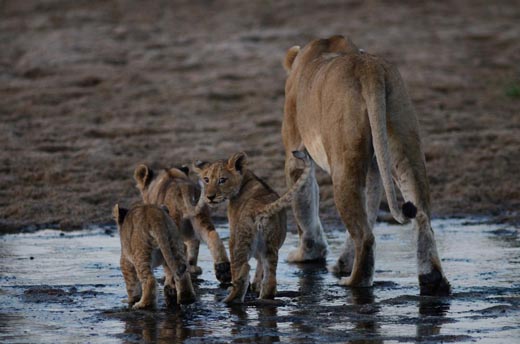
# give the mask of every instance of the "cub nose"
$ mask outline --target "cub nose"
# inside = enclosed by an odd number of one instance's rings
[[[209,195],[207,196],[208,200],[213,201],[215,199],[216,195],[217,194],[212,194],[214,195]]]

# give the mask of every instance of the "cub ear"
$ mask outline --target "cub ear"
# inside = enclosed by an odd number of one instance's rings
[[[290,73],[293,63],[300,50],[300,46],[294,46],[292,47],[287,51],[283,64],[283,66],[288,75]]]
[[[209,164],[209,162],[198,160],[197,160],[192,163],[192,167],[195,173],[200,174],[204,168],[206,168]]]
[[[331,52],[357,53],[359,50],[358,48],[352,41],[349,37],[345,37],[341,35],[335,35],[329,38],[328,37],[329,47],[328,51]]]
[[[148,186],[151,181],[153,178],[154,174],[153,170],[149,169],[147,165],[142,164],[138,166],[137,166],[134,172],[134,178],[137,182],[137,186],[141,189],[143,189]]]
[[[245,152],[240,152],[231,156],[228,160],[227,167],[231,170],[235,170],[242,174],[245,167],[247,163],[247,156]]]
[[[189,176],[189,172],[190,172],[189,166],[185,165],[181,165],[183,166],[178,167],[179,170],[183,172],[186,176]]]
[[[118,204],[116,204],[113,208],[112,214],[118,226],[121,226],[123,223],[128,211],[126,208],[120,208]]]

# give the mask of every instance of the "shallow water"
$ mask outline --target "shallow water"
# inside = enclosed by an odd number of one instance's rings
[[[160,294],[158,311],[129,311],[120,300],[126,298],[124,284],[119,268],[119,238],[111,227],[67,233],[51,230],[28,234],[5,235],[0,238],[0,342],[18,343],[85,342],[109,343],[172,342],[183,340],[190,343],[207,342],[279,342],[316,343],[347,342],[355,343],[430,342],[451,342],[520,343],[520,239],[518,230],[500,225],[487,225],[460,220],[436,220],[433,224],[445,272],[453,287],[453,295],[449,297],[419,297],[415,263],[414,235],[410,225],[404,226],[377,224],[375,232],[377,242],[375,287],[365,289],[351,289],[337,285],[337,278],[330,274],[324,264],[294,265],[285,263],[288,252],[296,245],[297,235],[289,234],[281,251],[278,278],[279,297],[273,302],[260,303],[248,296],[246,305],[229,307],[219,302],[226,294],[226,290],[220,287],[213,274],[213,264],[206,246],[201,246],[199,265],[205,270],[196,283],[198,298],[195,304],[177,309],[166,309]],[[328,265],[333,263],[345,238],[342,230],[327,233],[330,246]],[[220,225],[219,232],[227,244],[228,228]],[[155,276],[162,276],[162,270],[158,269]]]

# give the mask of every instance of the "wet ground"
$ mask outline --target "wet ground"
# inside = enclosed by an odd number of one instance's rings
[[[451,297],[419,297],[415,269],[414,236],[410,226],[379,224],[376,229],[377,247],[375,287],[366,289],[350,289],[336,285],[338,280],[327,271],[325,265],[291,265],[283,261],[298,238],[290,233],[282,250],[279,268],[279,295],[275,301],[260,303],[249,297],[245,306],[228,307],[220,302],[226,293],[215,280],[209,254],[205,245],[201,249],[200,264],[205,271],[197,283],[198,300],[195,304],[177,309],[166,309],[160,294],[158,311],[128,311],[120,301],[125,298],[124,283],[118,266],[119,244],[117,233],[111,227],[73,232],[46,230],[28,234],[5,235],[0,238],[0,342],[19,343],[91,342],[106,343],[179,342],[270,342],[327,343],[453,342],[514,343],[520,338],[520,239],[518,230],[500,225],[483,225],[475,221],[453,220],[436,220],[434,226],[445,270],[454,290]],[[339,231],[328,232],[331,252],[328,264],[337,256],[344,234]],[[219,231],[227,241],[228,229],[221,225]],[[155,275],[163,275],[159,268]]]

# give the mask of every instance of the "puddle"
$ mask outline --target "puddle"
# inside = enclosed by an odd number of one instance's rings
[[[162,294],[159,298],[159,309],[155,311],[128,311],[120,301],[126,297],[123,280],[119,268],[119,239],[116,232],[104,228],[78,232],[42,231],[30,234],[5,235],[0,237],[0,342],[21,343],[89,342],[93,343],[204,342],[294,342],[298,343],[369,342],[373,343],[412,342],[455,342],[512,343],[520,339],[520,239],[518,230],[500,225],[473,224],[463,220],[435,220],[434,225],[439,249],[447,276],[453,286],[453,296],[441,298],[419,296],[415,264],[414,236],[410,226],[378,224],[375,231],[377,241],[375,287],[367,289],[350,289],[337,285],[337,279],[329,273],[324,264],[292,265],[285,263],[288,252],[296,245],[297,235],[289,234],[280,254],[281,258],[278,271],[278,296],[276,301],[261,303],[249,298],[245,306],[228,307],[219,302],[226,294],[226,290],[220,288],[213,274],[213,266],[206,246],[201,246],[199,262],[204,271],[196,284],[198,299],[194,304],[174,310],[165,309]],[[344,238],[343,232],[331,230],[328,234],[331,254],[327,264],[332,264],[338,253]],[[228,228],[220,225],[219,231],[227,246]],[[155,276],[162,277],[162,270],[158,269]]]

